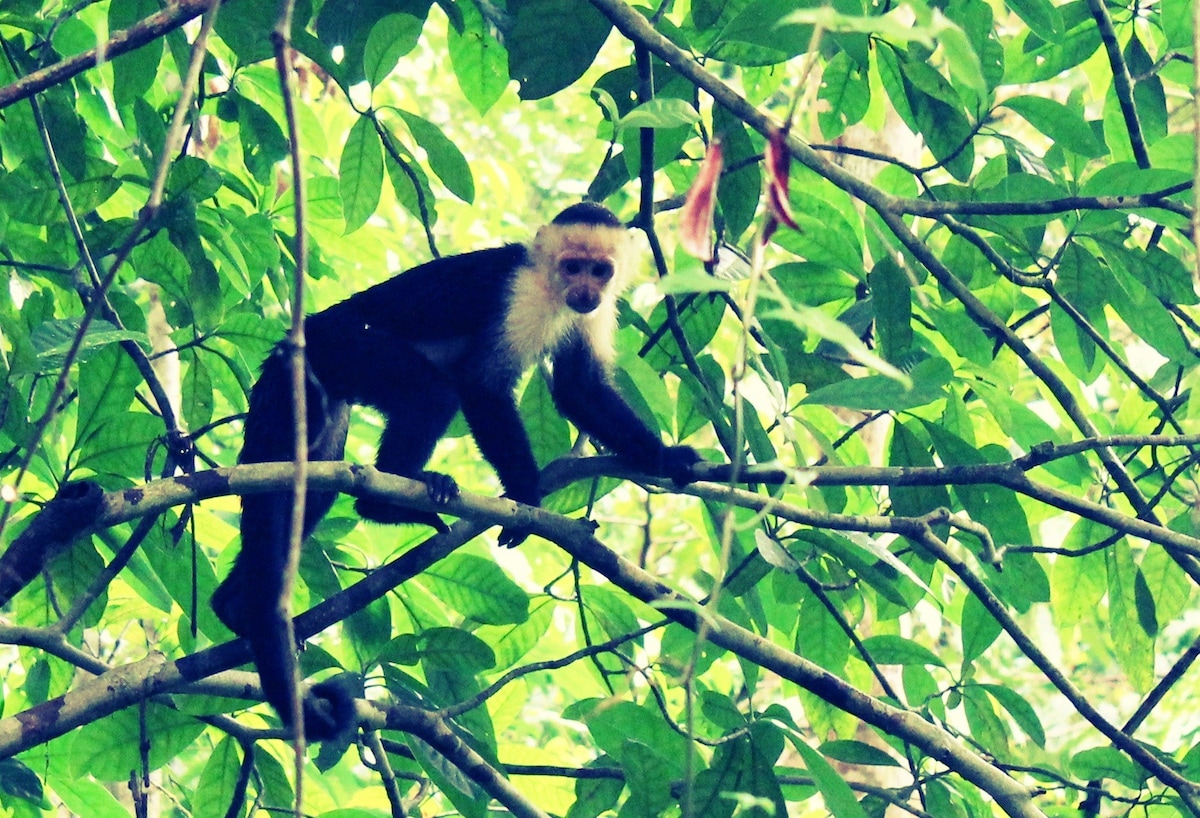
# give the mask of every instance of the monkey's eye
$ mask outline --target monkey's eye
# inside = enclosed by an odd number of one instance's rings
[[[573,277],[578,276],[587,272],[590,266],[590,262],[586,259],[572,258],[565,258],[560,263],[561,271],[567,276]]]
[[[595,278],[602,280],[606,280],[612,277],[613,273],[613,267],[611,263],[604,261],[598,261],[591,265],[591,275]]]

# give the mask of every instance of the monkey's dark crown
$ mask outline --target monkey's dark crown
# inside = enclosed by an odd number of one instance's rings
[[[623,227],[621,221],[607,208],[595,202],[581,202],[565,209],[554,218],[552,223],[558,225],[581,225]]]

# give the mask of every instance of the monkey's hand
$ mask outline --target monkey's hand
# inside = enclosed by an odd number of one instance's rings
[[[679,486],[687,485],[695,479],[693,473],[692,466],[703,458],[691,447],[684,445],[664,447],[657,473],[669,478]]]

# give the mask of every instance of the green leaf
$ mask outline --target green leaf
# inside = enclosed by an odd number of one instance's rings
[[[786,816],[787,808],[773,764],[779,752],[776,745],[779,729],[768,723],[758,723],[749,737],[722,744],[714,753],[711,764],[697,776],[694,794],[696,814],[709,816],[728,815],[730,801],[737,805],[736,814],[750,816],[767,815]]]
[[[506,39],[509,55],[509,76],[521,83],[520,96],[523,100],[541,99],[562,90],[581,77],[592,63],[611,30],[610,21],[591,5],[570,0],[516,0],[507,6],[514,21]]]
[[[877,49],[878,69],[881,82],[893,107],[909,129],[914,132],[918,132],[919,128],[916,115],[910,102],[906,88],[906,82],[900,66],[900,57],[898,51],[889,44],[881,43]]]
[[[363,67],[366,80],[373,88],[379,86],[388,76],[395,67],[400,58],[414,49],[419,41],[425,20],[408,14],[390,14],[380,19],[372,28],[366,42],[363,58]]]
[[[189,429],[195,430],[208,425],[212,420],[215,403],[213,380],[208,366],[204,358],[198,355],[192,355],[182,382],[181,394],[183,401],[183,409]]]
[[[862,641],[869,656],[878,664],[889,665],[933,665],[939,667],[946,667],[941,659],[928,649],[906,638],[895,635],[884,634],[870,637]]]
[[[1150,55],[1137,32],[1134,32],[1125,47],[1124,54],[1128,72],[1133,76],[1139,78],[1133,86],[1133,95],[1139,123],[1142,127],[1143,137],[1148,145],[1152,145],[1168,135],[1169,128],[1167,100],[1163,82],[1158,73],[1154,58]]]
[[[661,768],[667,775],[678,775],[682,773],[687,750],[685,740],[669,726],[655,707],[639,705],[629,701],[612,701],[593,708],[582,717],[597,745],[622,763],[632,741],[655,749],[659,755]]]
[[[1105,746],[1082,750],[1071,757],[1070,768],[1073,775],[1080,780],[1111,779],[1131,789],[1139,789],[1150,776],[1137,764],[1114,747]]]
[[[19,760],[11,758],[0,760],[0,790],[9,795],[14,796],[32,804],[38,805],[48,809],[52,808],[45,799],[42,782],[32,770]]]
[[[932,96],[918,95],[913,103],[919,131],[925,138],[932,154],[959,182],[969,179],[974,168],[974,148],[971,142],[974,130],[961,109]]]
[[[136,49],[116,57],[112,60],[113,74],[113,98],[118,107],[130,106],[135,99],[145,96],[153,85],[158,75],[158,66],[163,53],[163,39],[153,39]],[[159,5],[153,0],[115,0],[109,5],[108,24],[110,32],[117,32],[159,11]],[[161,143],[151,148],[159,152],[162,147]]]
[[[55,319],[38,325],[30,335],[30,341],[38,357],[38,372],[49,372],[62,368],[66,356],[80,330],[82,322],[80,318]],[[80,344],[77,361],[87,360],[89,352],[121,341],[130,340],[149,347],[149,340],[145,333],[123,330],[103,319],[96,319],[91,322]]]
[[[862,244],[854,226],[861,227],[861,220],[852,224],[835,202],[839,194],[830,191],[829,199],[822,195],[827,192],[826,181],[813,179],[802,167],[793,164],[789,199],[793,215],[799,227],[798,231],[785,228],[777,231],[772,238],[775,243],[810,262],[831,266],[860,278],[864,267]]]
[[[481,623],[498,625],[524,622],[528,617],[529,596],[514,583],[494,561],[466,554],[453,554],[426,570],[420,577],[438,599],[464,616]]]
[[[209,199],[221,189],[223,183],[220,174],[207,162],[200,158],[192,156],[182,156],[172,163],[167,183],[167,190],[173,196],[187,195],[197,202]]]
[[[1092,384],[1104,370],[1106,359],[1098,354],[1096,342],[1081,324],[1057,304],[1052,303],[1049,307],[1050,324],[1057,351],[1070,372],[1083,383]],[[1094,328],[1099,322],[1092,319],[1091,324]],[[1084,313],[1085,318],[1091,317]]]
[[[227,814],[228,806],[233,800],[240,774],[240,761],[237,742],[230,736],[226,736],[215,747],[204,766],[195,794],[193,816],[197,818],[222,818]]]
[[[375,211],[380,199],[383,173],[383,150],[370,118],[363,115],[355,121],[344,145],[339,166],[339,190],[342,200],[347,235],[354,232],[364,224]]]
[[[888,362],[899,366],[907,361],[913,345],[912,314],[912,287],[909,276],[889,257],[877,263],[867,277],[872,296],[872,303],[875,309],[875,324],[880,350]],[[914,389],[917,384],[914,370]]]
[[[850,652],[851,645],[849,637],[843,627],[818,598],[813,593],[804,593],[799,612],[799,621],[803,624],[796,631],[796,650],[801,656],[838,675],[842,675]]]
[[[968,592],[964,599],[961,629],[964,670],[986,651],[1002,631],[1001,625],[983,605],[977,596],[972,592]]]
[[[616,806],[618,799],[624,789],[624,778],[586,778],[582,777],[575,780],[575,799],[566,814],[566,818],[595,818]],[[608,768],[614,766],[608,758],[603,758],[590,761],[584,765],[584,769]]]
[[[1193,585],[1179,564],[1165,548],[1150,548],[1143,554],[1139,567],[1139,574],[1152,598],[1154,606],[1156,623],[1161,628],[1181,615],[1187,608]]]
[[[1160,191],[1191,180],[1188,175],[1176,170],[1152,168],[1148,169],[1139,168],[1134,162],[1118,162],[1102,166],[1080,186],[1079,194],[1085,196],[1130,196]]]
[[[867,818],[866,814],[846,782],[824,758],[820,753],[813,749],[803,740],[788,732],[788,738],[801,756],[808,771],[818,788],[825,803],[825,807],[834,818]]]
[[[422,634],[421,660],[428,665],[433,665],[442,670],[453,670],[461,674],[472,676],[496,667],[495,654],[488,645],[475,635],[456,628],[430,628]]]
[[[1059,12],[1049,0],[1007,0],[1006,5],[1020,17],[1038,37],[1046,41],[1052,43],[1058,42],[1063,33],[1063,21]]]
[[[620,755],[620,762],[625,775],[626,784],[630,791],[630,803],[625,806],[628,811],[649,815],[661,815],[670,806],[672,777],[661,751],[657,748],[637,740],[626,739]]]
[[[834,740],[823,743],[819,749],[823,755],[841,763],[874,766],[900,767],[900,763],[891,755],[876,747],[856,740]]]
[[[604,586],[587,586],[581,590],[585,612],[599,624],[607,638],[617,638],[636,631],[639,625],[638,620],[625,597]]]
[[[524,622],[510,626],[482,626],[475,631],[476,635],[485,640],[495,653],[495,668],[504,669],[511,667],[536,648],[541,640],[547,636],[554,616],[555,602],[541,597],[534,605],[528,618]]]
[[[386,597],[373,602],[350,615],[345,621],[345,633],[349,638],[360,666],[369,666],[391,638],[391,607]]]
[[[403,110],[399,111],[417,143],[425,150],[430,167],[452,193],[465,202],[470,203],[474,201],[475,192],[473,176],[470,167],[462,153],[454,143],[448,139],[439,127],[415,114]]]
[[[981,96],[985,95],[990,87],[984,75],[981,58],[971,40],[961,27],[949,18],[936,18],[935,32],[945,58],[948,71],[953,80]],[[984,38],[981,44],[985,47],[994,43]]]
[[[241,67],[264,61],[272,57],[273,51],[270,36],[278,14],[276,0],[236,0],[224,4],[220,13],[216,17],[215,28],[222,41],[232,49]],[[298,34],[303,33],[313,11],[310,0],[298,0],[293,13],[292,40],[296,40]]]
[[[1104,552],[1096,551],[1074,555],[1069,553],[1105,542],[1112,534],[1112,529],[1088,519],[1077,519],[1061,542],[1064,553],[1055,560],[1050,576],[1050,610],[1064,637],[1077,625],[1093,621],[1108,590],[1104,577]]]
[[[279,124],[263,107],[244,97],[236,96],[236,100],[239,128],[239,135],[244,164],[259,183],[264,184],[269,180],[276,163],[282,161],[288,154],[289,144]]]
[[[813,403],[862,410],[885,410],[900,411],[926,405],[945,398],[946,394],[945,388],[953,374],[947,362],[940,358],[932,358],[921,362],[910,373],[911,385],[907,386],[894,378],[878,375],[873,375],[845,380],[819,388],[803,399],[802,403]]]
[[[1186,52],[1190,52],[1193,47],[1192,32],[1192,0],[1163,0],[1161,7],[1160,23],[1169,48]]]
[[[744,124],[719,105],[713,108],[713,130],[722,140],[726,167],[717,190],[718,203],[725,220],[727,241],[736,242],[752,224],[759,202],[762,186],[761,163],[756,160],[760,152],[751,139]]]
[[[90,434],[78,446],[78,466],[92,469],[96,471],[120,475],[140,474],[143,470],[147,455],[153,442],[165,432],[162,420],[145,412],[125,412],[105,418],[104,425]]]
[[[168,305],[174,302],[188,303],[190,296],[190,285],[191,269],[186,257],[171,241],[166,231],[160,231],[149,240],[135,247],[131,255],[135,267],[140,277],[162,287]]]
[[[1092,127],[1084,120],[1081,109],[1065,105],[1047,97],[1022,95],[1006,99],[1003,104],[1023,117],[1034,127],[1062,147],[1087,158],[1095,158],[1107,154],[1107,147],[1097,139]]]
[[[165,706],[146,703],[144,725],[138,707],[129,707],[109,716],[89,723],[73,734],[70,746],[70,766],[79,777],[91,776],[100,781],[127,781],[130,770],[141,770],[143,759],[148,760],[147,770],[154,771],[173,759],[190,746],[205,729],[203,722]],[[147,754],[143,757],[142,726],[153,739],[149,744]]]
[[[889,490],[893,513],[900,516],[915,517],[923,515],[940,508],[951,508],[949,493],[943,485],[917,486],[894,486]],[[888,465],[900,467],[930,467],[935,465],[926,443],[905,423],[894,423],[888,455]],[[938,527],[939,532],[945,537],[945,525]]]
[[[683,99],[665,97],[653,99],[636,107],[621,119],[618,125],[623,129],[657,128],[664,129],[693,125],[699,121],[700,116],[693,106]]]
[[[1136,585],[1138,569],[1133,559],[1130,547],[1124,538],[1105,551],[1108,583],[1108,609],[1109,629],[1118,661],[1134,689],[1144,693],[1150,689],[1154,680],[1154,637],[1146,631],[1138,610]]]
[[[476,785],[440,753],[421,740],[414,737],[409,741],[415,760],[429,777],[435,788],[450,801],[457,813],[467,818],[486,818],[491,798],[484,790]]]
[[[1122,265],[1114,263],[1109,266],[1111,278],[1118,285],[1108,290],[1108,303],[1140,338],[1170,360],[1180,360],[1189,354],[1187,345],[1173,316],[1153,294]]]
[[[837,138],[851,125],[858,123],[868,111],[871,101],[870,85],[864,72],[850,58],[846,52],[839,52],[830,61],[821,75],[822,84],[817,98],[827,101],[828,109],[821,109],[818,113],[818,120],[823,135],[828,141]]]
[[[482,117],[500,99],[508,84],[509,79],[507,69],[508,55],[504,47],[491,33],[475,3],[463,3],[458,6],[464,18],[461,33],[452,26],[448,32],[448,51],[459,86],[466,98]]]
[[[51,93],[43,97],[42,112],[48,137],[51,141],[57,158],[64,171],[69,175],[63,180],[69,183],[73,180],[82,181],[88,173],[88,160],[86,152],[91,136],[83,119],[61,94]],[[78,208],[78,203],[72,198],[72,204]]]
[[[107,788],[90,778],[58,775],[54,778],[51,788],[55,795],[62,800],[63,804],[73,815],[86,815],[90,818],[129,818],[130,813]]]
[[[1151,591],[1140,568],[1135,574],[1134,585],[1134,595],[1138,621],[1145,633],[1152,638],[1157,636],[1159,627],[1155,601]]]
[[[558,411],[543,373],[535,370],[520,400],[520,413],[527,430],[535,460],[540,468],[567,453],[572,446],[572,435],[567,422]]]
[[[390,182],[397,199],[408,212],[431,228],[437,221],[436,201],[425,172],[407,150],[400,146],[399,151],[406,161],[402,164],[394,159],[391,152],[385,152],[385,165]]]
[[[1032,539],[1026,515],[1018,497],[1011,489],[990,484],[961,484],[954,487],[954,492],[971,518],[986,527],[997,545],[1029,545]],[[990,567],[985,568],[990,583],[1005,601],[1023,611],[1035,601],[1044,601],[1049,595],[1048,583],[1040,564],[1033,555],[1022,551],[1006,554],[1002,573]],[[1008,453],[991,446],[985,451],[976,450],[942,427],[927,422],[925,426],[941,459],[946,465],[974,465],[997,461]]]
[[[971,737],[979,745],[987,748],[988,752],[1000,758],[1008,758],[1010,754],[1009,741],[1009,734],[1004,724],[997,715],[990,698],[984,690],[975,685],[968,685],[961,688],[963,707]]]
[[[1044,748],[1045,744],[1045,733],[1036,711],[1023,696],[1010,688],[995,684],[981,684],[980,687],[988,692],[1009,714],[1026,735],[1039,747]]]
[[[113,347],[108,347],[80,366],[79,377],[79,402],[76,425],[76,447],[86,441],[97,432],[110,424],[115,417],[125,412],[133,401],[135,385],[141,380],[134,363],[121,351]]]

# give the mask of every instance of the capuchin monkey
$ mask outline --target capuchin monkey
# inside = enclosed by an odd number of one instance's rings
[[[457,411],[461,410],[483,455],[494,467],[509,499],[535,506],[540,505],[539,474],[513,392],[521,374],[546,357],[551,361],[551,392],[558,409],[580,429],[641,470],[686,484],[699,455],[689,446],[667,446],[637,416],[614,387],[611,376],[618,297],[634,267],[630,235],[614,214],[600,204],[582,203],[569,207],[538,231],[531,245],[513,244],[431,261],[357,294],[306,319],[308,455],[312,461],[343,460],[351,404],[371,405],[386,417],[374,465],[384,471],[425,481],[430,499],[441,505],[458,496],[454,478],[423,468]],[[291,491],[245,495],[242,499],[242,549],[230,574],[213,595],[212,606],[223,623],[250,642],[266,698],[289,726],[294,681],[286,671],[292,650],[276,609],[290,540]],[[284,461],[294,458],[290,352],[282,342],[267,358],[250,396],[240,463]],[[306,736],[316,741],[336,735],[353,717],[353,701],[335,686],[316,685],[304,701]],[[448,530],[438,515],[363,497],[354,504],[362,518],[381,523],[417,523]],[[312,491],[307,495],[303,534],[306,538],[332,505],[337,493]],[[515,547],[527,533],[509,528],[501,533],[500,544]]]

